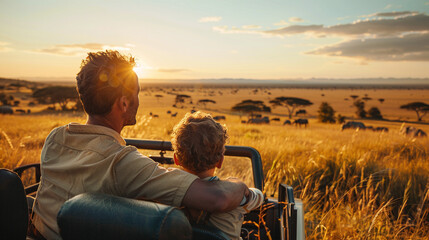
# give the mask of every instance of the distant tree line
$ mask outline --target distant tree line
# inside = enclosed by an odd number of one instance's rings
[[[33,92],[32,97],[37,100],[41,104],[51,104],[55,110],[58,103],[60,110],[82,110],[83,108],[79,99],[79,96],[75,87],[61,86],[51,86],[38,89]],[[71,103],[74,105],[70,106],[70,104]]]

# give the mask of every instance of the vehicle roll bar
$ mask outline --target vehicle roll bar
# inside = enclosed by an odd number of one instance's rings
[[[264,183],[263,170],[262,166],[262,162],[260,154],[257,150],[251,147],[241,146],[237,146],[225,145],[226,149],[225,156],[229,156],[246,157],[250,158],[252,165],[254,183],[255,187],[263,191]],[[149,140],[131,139],[125,139],[127,145],[131,145],[137,148],[142,149],[156,150],[165,151],[173,151],[172,146],[170,141]]]

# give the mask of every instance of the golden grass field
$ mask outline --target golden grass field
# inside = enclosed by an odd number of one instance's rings
[[[416,121],[415,113],[399,109],[399,105],[414,101],[422,101],[428,103],[429,90],[345,89],[290,89],[258,88],[258,93],[254,93],[254,88],[239,88],[237,93],[233,93],[234,88],[206,88],[200,87],[172,88],[152,88],[142,89],[140,96],[140,107],[135,126],[125,127],[122,133],[123,137],[130,138],[169,140],[173,126],[191,109],[191,104],[182,109],[173,108],[174,96],[166,92],[171,92],[191,95],[194,102],[206,98],[214,100],[218,103],[204,107],[197,106],[196,109],[212,113],[212,115],[226,115],[226,120],[221,122],[227,126],[230,139],[228,144],[250,146],[256,148],[262,155],[267,195],[271,195],[277,188],[278,183],[286,183],[294,187],[295,196],[304,200],[306,233],[308,239],[429,239],[429,140],[425,138],[412,138],[400,134],[401,121],[394,122],[367,120],[362,121],[368,125],[389,127],[389,132],[356,131],[350,130],[341,131],[341,125],[319,123],[316,118],[319,105],[323,101],[330,103],[337,112],[348,117],[354,117],[354,109],[350,95],[368,96],[374,99],[366,103],[367,108],[374,106],[378,107],[384,117],[393,120]],[[85,123],[86,118],[83,113],[36,113],[42,107],[36,106],[30,115],[0,115],[0,167],[13,168],[21,165],[40,161],[40,154],[45,138],[53,128],[72,122]],[[289,96],[307,98],[315,104],[306,109],[310,123],[307,128],[281,125],[287,118],[285,109],[275,108],[269,117],[281,117],[281,122],[273,122],[268,125],[253,125],[240,123],[248,117],[231,113],[229,109],[235,104],[246,99],[262,100],[266,103],[271,99],[280,96]],[[250,161],[234,159],[226,160],[223,167],[217,174],[222,177],[233,176],[240,178],[250,185],[252,181],[250,165]],[[422,129],[429,134],[429,124],[406,123]],[[166,111],[178,112],[177,117],[171,117]],[[383,103],[378,102],[377,98],[386,98]],[[160,115],[156,119],[149,113]],[[429,122],[429,115],[422,120]],[[164,97],[155,98],[156,93]]]

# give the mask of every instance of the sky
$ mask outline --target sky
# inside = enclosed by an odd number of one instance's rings
[[[356,78],[429,78],[429,0],[303,0],[299,1],[239,0],[159,0],[155,1],[135,0],[114,1],[110,0],[80,1],[44,0],[0,0],[0,77],[39,80],[61,79],[74,80],[82,60],[90,52],[112,49],[134,56],[137,61],[136,71],[140,78],[175,79],[197,79],[230,78],[265,79]]]

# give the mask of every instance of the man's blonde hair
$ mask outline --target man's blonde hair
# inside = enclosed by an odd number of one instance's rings
[[[197,173],[214,168],[225,152],[225,144],[228,138],[227,132],[227,128],[214,120],[210,114],[209,114],[198,111],[192,114],[188,112],[183,119],[174,127],[172,135],[172,147],[180,164],[185,168]]]

